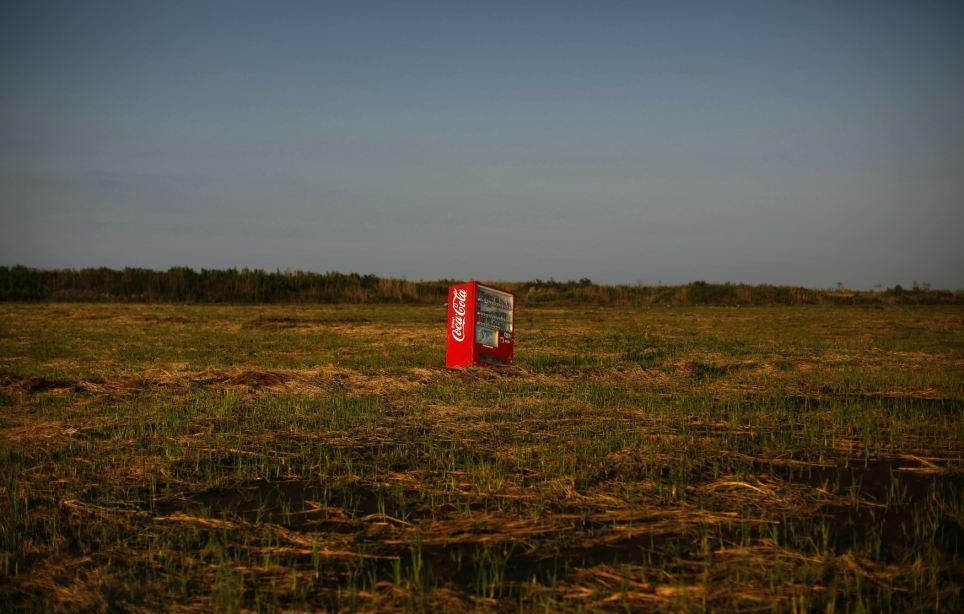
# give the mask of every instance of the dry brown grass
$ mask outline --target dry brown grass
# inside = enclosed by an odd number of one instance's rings
[[[373,611],[495,609],[597,610],[764,609],[942,609],[961,596],[960,561],[964,364],[960,352],[964,319],[956,308],[870,311],[855,309],[547,309],[520,313],[519,363],[508,369],[445,370],[441,365],[441,321],[433,309],[389,307],[276,307],[81,305],[0,305],[0,451],[4,456],[0,495],[0,599],[19,607],[92,610],[364,609]]]

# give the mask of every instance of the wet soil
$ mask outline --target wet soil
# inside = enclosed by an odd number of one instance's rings
[[[788,540],[803,539],[823,540],[813,545],[841,554],[849,550],[862,551],[881,562],[900,562],[918,555],[922,544],[932,544],[948,556],[957,556],[964,545],[964,527],[947,515],[939,513],[939,502],[958,497],[964,490],[964,473],[956,469],[933,466],[906,459],[868,459],[852,461],[843,466],[829,467],[770,467],[773,473],[788,481],[805,484],[832,494],[850,496],[854,502],[849,505],[825,505],[812,517],[786,519],[782,524],[781,532]]]
[[[669,534],[642,533],[617,539],[606,539],[606,526],[594,526],[590,520],[561,534],[549,534],[523,542],[494,533],[485,541],[414,545],[392,545],[379,542],[379,535],[364,530],[374,515],[416,524],[423,519],[453,517],[467,509],[438,503],[432,510],[412,492],[372,488],[355,484],[327,485],[317,481],[295,480],[275,481],[255,480],[234,487],[194,493],[186,497],[158,501],[152,513],[159,515],[182,513],[281,525],[291,530],[355,534],[360,549],[386,558],[344,563],[390,578],[396,560],[410,567],[417,565],[425,582],[438,585],[451,584],[475,590],[480,579],[498,577],[502,587],[535,579],[547,583],[566,576],[571,570],[593,566],[629,564],[670,568],[699,559],[700,537],[698,528]],[[921,544],[932,544],[947,556],[956,559],[964,542],[964,530],[948,516],[935,513],[937,502],[964,489],[964,474],[948,472],[919,473],[920,462],[888,459],[852,462],[840,467],[801,467],[769,466],[760,469],[790,482],[803,483],[829,493],[855,495],[853,506],[824,506],[811,515],[781,518],[770,525],[756,525],[757,537],[774,539],[771,526],[776,526],[776,540],[806,551],[842,554],[853,550],[880,562],[900,562],[917,555]],[[718,530],[736,535],[737,527],[722,526]]]

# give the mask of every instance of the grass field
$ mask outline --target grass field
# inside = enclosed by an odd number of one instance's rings
[[[440,306],[209,306],[6,303],[0,311],[0,604],[29,609],[485,609],[719,609],[881,611],[960,609],[964,518],[964,312],[960,307],[537,308],[517,312],[517,365],[502,371],[443,369],[444,309]]]

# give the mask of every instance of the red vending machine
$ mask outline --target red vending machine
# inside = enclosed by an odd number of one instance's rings
[[[513,324],[514,294],[471,281],[449,287],[446,359],[446,367],[465,367],[473,365],[505,366],[511,364],[513,359]]]

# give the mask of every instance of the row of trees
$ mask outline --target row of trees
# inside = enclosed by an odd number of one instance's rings
[[[302,271],[282,271],[268,272],[256,269],[196,270],[185,267],[175,267],[164,271],[136,268],[117,270],[106,268],[44,270],[16,266],[0,268],[0,300],[75,300],[165,302],[417,302],[445,299],[447,282],[417,283],[368,275],[331,272],[322,274]]]
[[[288,271],[268,272],[256,269],[199,270],[179,266],[163,272],[140,268],[111,269],[103,268],[45,270],[16,266],[0,266],[0,300],[50,300],[156,302],[268,303],[277,302],[362,303],[444,303],[451,280],[413,281],[353,273]],[[499,282],[494,284],[515,293],[519,302],[525,304],[555,304],[578,303],[607,305],[630,304],[709,304],[732,305],[866,303],[964,304],[964,292],[935,290],[918,286],[909,291],[898,287],[882,291],[825,290],[771,285],[713,284],[700,281],[680,286],[599,285],[582,278],[578,281],[555,281]]]

